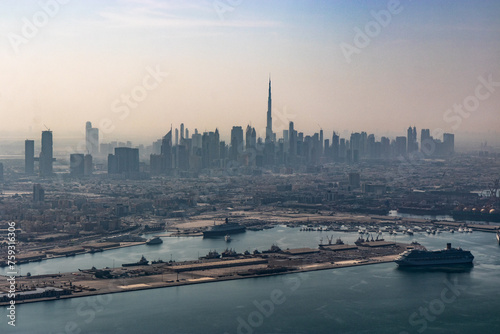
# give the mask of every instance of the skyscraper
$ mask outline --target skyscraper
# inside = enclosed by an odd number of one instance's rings
[[[84,175],[84,154],[70,154],[70,175],[73,176],[79,177]]]
[[[433,152],[435,147],[433,139],[430,134],[430,130],[428,129],[422,129],[421,132],[421,138],[420,136],[421,143],[420,148],[421,152],[425,154],[426,155],[432,155]]]
[[[381,154],[382,158],[387,159],[389,159],[391,152],[390,139],[386,137],[381,137]]]
[[[86,147],[87,153],[93,155],[97,155],[99,152],[99,132],[98,128],[93,128],[91,122],[87,121],[89,122],[86,122]]]
[[[320,129],[319,137],[320,145],[320,149],[321,151],[319,152],[321,157],[323,155],[324,145],[324,138],[323,131],[324,130]]]
[[[87,153],[84,157],[84,175],[87,176],[91,175],[93,171],[93,160],[92,155],[88,154]]]
[[[272,107],[271,86],[271,79],[269,78],[268,102],[267,117],[266,135],[265,142],[268,143],[273,141],[272,120]]]
[[[362,144],[362,135],[363,134],[355,132],[357,133],[352,133],[350,139],[350,156],[348,156],[349,161],[355,162],[359,162],[359,160]]]
[[[238,160],[239,155],[243,152],[243,130],[241,126],[233,126],[233,127],[231,131],[231,145],[230,158],[233,160]]]
[[[161,167],[161,171],[164,173],[168,172],[173,168],[172,159],[172,129],[170,129],[170,131],[162,138],[161,153],[162,158]]]
[[[255,128],[254,128],[249,125],[248,125],[246,129],[245,136],[245,148],[246,150],[255,149],[256,147],[256,133]]]
[[[448,133],[444,133],[443,136],[443,150],[445,155],[452,155],[454,152],[454,134]]]
[[[128,174],[139,173],[139,148],[118,147],[114,149],[115,154],[108,154],[108,174],[121,174],[123,173]]]
[[[221,159],[224,159],[224,153],[225,152],[221,151],[220,136],[217,128],[214,133],[213,131],[208,132],[204,132],[202,136],[201,159],[201,168],[209,168],[215,166],[221,166]]]
[[[25,140],[25,173],[29,175],[35,174],[34,173],[34,160],[35,162],[34,153],[34,140]]]
[[[340,138],[339,135],[336,134],[336,132],[333,132],[332,139],[332,145],[331,143],[332,148],[331,149],[333,161],[335,162],[339,161],[339,142]]]
[[[407,138],[403,136],[397,136],[395,140],[395,153],[397,157],[405,156],[407,151]]]
[[[345,138],[340,138],[339,141],[339,161],[343,162],[346,160],[347,154],[347,147],[346,143]]]
[[[294,124],[291,120],[289,123],[289,129],[288,133],[289,137],[289,159],[290,163],[295,161],[295,157],[297,153],[297,131],[294,130]]]
[[[407,152],[408,154],[418,151],[417,135],[415,127],[409,127],[407,131]]]
[[[52,175],[53,171],[53,146],[52,131],[48,130],[42,132],[41,150],[39,160],[40,176],[48,176]]]

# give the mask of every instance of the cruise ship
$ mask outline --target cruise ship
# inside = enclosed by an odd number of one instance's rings
[[[214,225],[209,229],[203,232],[203,237],[212,237],[219,236],[232,235],[237,233],[241,233],[246,231],[246,227],[237,223],[229,223],[227,218],[226,217],[225,223],[220,225]]]
[[[447,243],[446,249],[434,251],[420,250],[416,249],[408,250],[398,256],[395,261],[400,267],[417,266],[432,266],[441,265],[472,264],[474,257],[470,251],[463,250],[460,248],[452,248],[451,243]]]

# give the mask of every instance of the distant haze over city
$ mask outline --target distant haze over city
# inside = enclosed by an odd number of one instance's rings
[[[40,139],[41,131],[50,128],[54,134],[54,146],[60,145],[60,140],[84,138],[86,120],[99,129],[101,142],[117,140],[149,144],[183,123],[192,132],[196,127],[199,132],[219,130],[222,138],[228,140],[232,126],[254,126],[259,137],[265,136],[269,76],[273,84],[273,128],[278,138],[291,120],[299,131],[310,134],[324,130],[326,139],[335,131],[345,138],[352,132],[365,131],[379,136],[405,136],[408,126],[432,129],[455,134],[457,146],[466,141],[496,143],[500,121],[500,71],[498,65],[500,22],[500,3],[496,1],[471,2],[467,1],[377,1],[363,2],[341,1],[176,1],[46,1],[0,2],[1,33],[0,69],[1,73],[0,107],[1,113],[0,138],[13,140]]]

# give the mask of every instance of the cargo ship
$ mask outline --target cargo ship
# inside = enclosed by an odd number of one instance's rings
[[[225,223],[220,225],[215,225],[215,224],[207,230],[203,232],[203,237],[213,237],[220,236],[231,235],[239,233],[242,233],[246,231],[246,227],[237,223],[229,223],[227,218],[226,217]]]
[[[434,251],[421,250],[417,249],[408,250],[398,256],[395,261],[399,266],[403,267],[426,266],[455,265],[459,264],[466,265],[472,264],[474,257],[470,251],[463,250],[460,248],[452,248],[451,243],[447,243],[446,249]]]

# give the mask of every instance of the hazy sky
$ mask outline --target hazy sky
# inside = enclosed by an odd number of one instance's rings
[[[262,135],[266,120],[268,75],[272,76],[274,128],[280,138],[282,129],[292,120],[299,131],[312,133],[324,128],[329,139],[333,130],[343,133],[365,130],[379,136],[391,133],[405,135],[408,125],[453,132],[457,135],[480,134],[476,138],[499,136],[500,108],[500,1],[269,1],[231,0],[199,1],[121,0],[110,1],[84,0],[0,1],[0,137],[33,138],[38,140],[45,125],[54,131],[54,138],[83,136],[86,120],[100,128],[103,140],[135,140],[142,136],[151,141],[165,134],[172,124],[177,128],[182,121],[191,132],[218,129],[226,136],[233,125],[253,124]],[[452,107],[466,104],[462,110]]]

